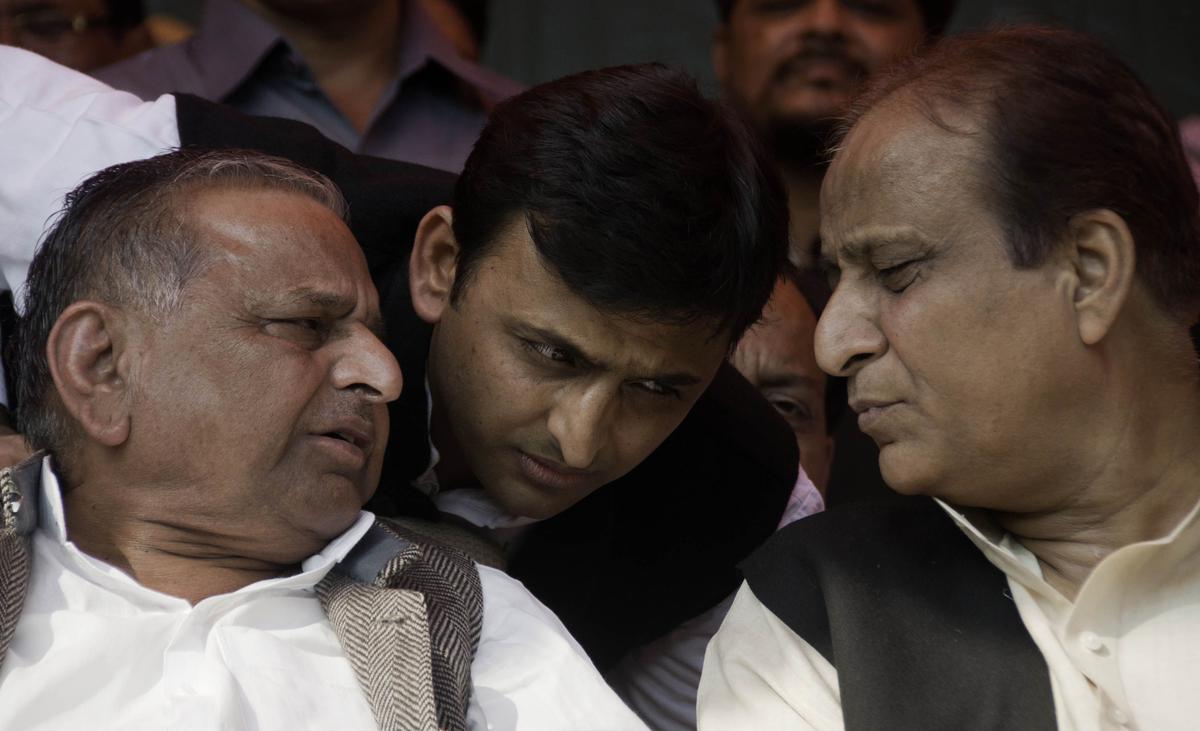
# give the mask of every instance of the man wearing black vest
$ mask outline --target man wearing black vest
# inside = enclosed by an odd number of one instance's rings
[[[707,653],[699,700],[700,728],[921,729],[1195,729],[1200,710],[1195,673],[1200,658],[1200,376],[1188,332],[1200,311],[1200,209],[1173,122],[1130,70],[1093,39],[1065,31],[1026,27],[951,39],[876,82],[856,107],[822,190],[822,255],[836,276],[836,289],[817,327],[816,349],[823,370],[848,378],[850,402],[864,431],[879,443],[882,476],[911,503],[836,509],[781,531],[744,566],[746,581]]]
[[[535,519],[494,563],[503,564],[560,617],[602,670],[627,652],[712,607],[737,588],[736,564],[775,529],[797,479],[798,451],[785,423],[723,359],[738,334],[758,316],[786,254],[786,217],[781,188],[742,126],[679,73],[659,67],[645,66],[594,72],[539,87],[499,107],[460,179],[425,168],[351,154],[299,123],[248,116],[188,95],[170,96],[107,119],[114,92],[98,84],[67,95],[51,78],[27,89],[37,104],[24,128],[11,116],[9,139],[54,142],[23,147],[60,160],[69,148],[73,167],[27,165],[45,173],[4,191],[13,210],[23,211],[3,234],[3,267],[11,287],[19,287],[26,255],[55,203],[49,191],[68,188],[79,174],[179,145],[255,149],[295,160],[332,178],[350,201],[350,227],[363,249],[387,319],[386,342],[400,362],[407,386],[390,408],[392,429],[379,490],[369,508],[378,514],[423,519],[420,527],[446,537],[437,519],[450,512],[477,526],[503,529]],[[487,547],[469,529],[456,536],[480,560]],[[48,133],[63,117],[78,113],[85,122],[60,135]],[[1,89],[20,107],[21,84]],[[68,100],[47,109],[45,98]]]

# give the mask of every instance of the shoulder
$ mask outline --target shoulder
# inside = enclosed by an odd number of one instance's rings
[[[707,648],[697,699],[697,721],[700,729],[756,728],[839,729],[843,727],[840,692],[837,673],[831,663],[759,601],[750,587],[742,584],[723,623]]]

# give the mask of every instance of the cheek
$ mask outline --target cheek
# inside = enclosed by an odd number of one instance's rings
[[[923,29],[919,27],[914,28],[907,25],[898,26],[866,27],[858,34],[861,44],[860,60],[866,65],[869,71],[874,71],[892,60],[916,47],[923,39]]]

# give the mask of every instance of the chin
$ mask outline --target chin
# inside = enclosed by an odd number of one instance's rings
[[[933,461],[928,458],[922,458],[920,454],[902,444],[892,443],[880,447],[879,465],[881,474],[886,484],[894,491],[903,495],[921,495],[936,496],[937,482],[931,469]]]

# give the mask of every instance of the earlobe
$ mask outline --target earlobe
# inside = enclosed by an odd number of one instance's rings
[[[409,283],[412,302],[417,315],[430,324],[436,324],[449,304],[455,278],[459,247],[453,232],[453,212],[449,206],[438,206],[427,213],[420,222],[415,237],[409,267]]]
[[[80,301],[72,304],[59,316],[48,337],[46,352],[50,371],[58,396],[66,411],[91,439],[106,446],[120,446],[129,436],[128,386],[122,358],[126,323],[119,313],[106,305],[89,301]]]
[[[1112,210],[1100,209],[1077,214],[1069,223],[1074,271],[1076,282],[1073,296],[1080,337],[1085,345],[1096,345],[1108,334],[1127,300],[1134,281],[1136,252],[1132,234],[1124,220]]]

